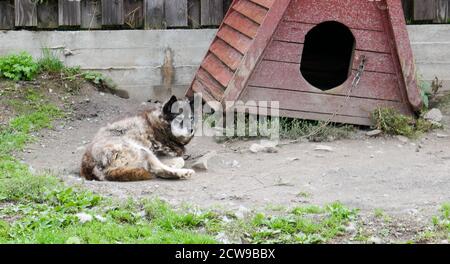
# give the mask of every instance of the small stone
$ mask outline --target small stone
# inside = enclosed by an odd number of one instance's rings
[[[231,164],[232,169],[233,168],[237,168],[241,166],[240,165],[238,161],[237,160],[233,160]]]
[[[409,139],[408,138],[404,136],[399,135],[395,137],[397,138],[397,139],[404,144],[408,143],[409,141]]]
[[[438,123],[442,121],[443,116],[441,111],[439,109],[435,108],[434,108],[430,110],[424,115],[424,119],[425,119],[434,123]]]
[[[76,214],[76,216],[82,224],[88,222],[92,221],[93,219],[94,218],[90,215],[85,213],[80,213]]]
[[[80,238],[76,237],[69,237],[66,241],[65,243],[68,244],[81,244],[81,242]]]
[[[345,227],[345,231],[348,233],[352,233],[356,232],[356,227],[355,223],[351,222]]]
[[[450,136],[446,134],[440,134],[439,132],[436,136],[439,138],[446,138]]]
[[[96,219],[101,222],[106,222],[106,218],[100,215],[95,215],[95,219]]]
[[[239,219],[243,219],[247,216],[250,211],[249,209],[243,206],[240,206],[236,212],[235,211],[235,216]]]
[[[267,140],[261,140],[259,144],[255,143],[250,146],[249,150],[253,153],[263,152],[270,153],[277,153],[278,151],[277,147],[278,143],[279,142]]]
[[[192,166],[192,168],[200,170],[208,170],[208,162],[212,157],[216,156],[217,152],[215,151],[211,151],[209,152],[197,160]]]
[[[249,152],[256,153],[261,152],[263,148],[264,147],[259,144],[255,143],[251,145],[249,149],[251,151]]]
[[[324,145],[317,145],[314,150],[317,151],[332,152],[335,150],[332,147]]]
[[[289,157],[287,160],[291,162],[299,160],[301,160],[297,157]]]
[[[365,134],[368,136],[373,137],[380,135],[382,132],[381,130],[377,129],[375,130],[369,131]]]
[[[383,243],[382,239],[381,239],[378,237],[373,236],[368,239],[368,243],[375,244],[381,244]]]

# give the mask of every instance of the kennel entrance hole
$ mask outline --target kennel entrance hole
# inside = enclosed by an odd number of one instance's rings
[[[341,23],[333,21],[321,23],[310,30],[306,35],[300,65],[300,72],[306,81],[315,87],[323,91],[329,90],[342,84],[347,80],[351,73],[351,69],[355,45],[355,38],[348,27]]]

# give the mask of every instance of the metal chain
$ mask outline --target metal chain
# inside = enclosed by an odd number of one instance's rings
[[[289,142],[286,144],[291,144],[296,143],[302,140],[303,139],[311,137],[318,134],[323,129],[330,124],[335,117],[340,113],[344,105],[346,105],[353,91],[353,90],[357,88],[360,82],[363,73],[365,69],[367,59],[366,59],[365,55],[361,55],[361,61],[358,68],[357,72],[354,78],[350,87],[347,92],[346,97],[344,101],[333,114],[329,119],[315,130],[309,134],[301,137],[295,140]],[[284,144],[279,144],[282,145],[286,145]]]

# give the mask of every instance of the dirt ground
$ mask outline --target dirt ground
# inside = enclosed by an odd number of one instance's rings
[[[241,210],[242,208],[265,209],[281,206],[289,207],[301,204],[316,204],[320,205],[338,201],[350,207],[361,209],[362,214],[371,215],[378,207],[391,216],[416,223],[414,228],[421,228],[430,222],[432,216],[437,214],[442,203],[450,201],[450,135],[449,129],[435,131],[417,140],[404,142],[395,137],[368,138],[363,131],[356,132],[355,139],[343,140],[327,143],[314,143],[310,142],[285,145],[280,148],[278,153],[251,153],[248,149],[253,141],[243,141],[221,144],[208,137],[196,137],[188,147],[188,155],[198,156],[213,150],[218,152],[208,163],[209,169],[205,172],[198,172],[191,180],[179,181],[156,180],[130,183],[98,182],[83,181],[77,174],[81,157],[86,146],[99,128],[107,123],[135,113],[148,104],[119,98],[111,95],[90,91],[86,95],[73,97],[73,117],[69,120],[57,122],[53,130],[45,130],[38,134],[39,140],[17,155],[35,171],[48,170],[59,176],[69,184],[82,186],[96,192],[120,198],[159,197],[173,204],[187,203],[204,207],[217,207],[232,210]],[[317,144],[331,147],[333,151],[316,151]],[[445,122],[448,127],[450,117],[445,115]]]

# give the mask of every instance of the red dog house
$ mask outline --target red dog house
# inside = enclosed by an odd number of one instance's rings
[[[340,109],[332,121],[365,125],[371,124],[370,113],[378,107],[392,107],[405,114],[412,114],[421,108],[422,103],[420,93],[416,83],[415,68],[400,0],[234,0],[220,28],[186,95],[191,97],[194,92],[202,93],[205,100],[213,100],[221,102],[240,100],[245,101],[251,100],[280,101],[280,115],[315,120],[327,120]],[[365,70],[359,84],[347,98],[348,92],[361,61],[362,56],[366,58]]]

